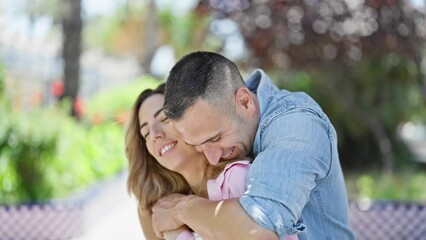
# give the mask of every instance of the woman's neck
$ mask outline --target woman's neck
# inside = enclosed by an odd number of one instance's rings
[[[181,173],[182,175],[188,183],[193,193],[199,196],[208,198],[208,195],[206,185],[206,181],[208,178],[206,170],[207,170],[207,162],[205,161],[199,161],[195,159],[193,159],[193,163],[190,168],[187,169],[187,171]],[[196,163],[201,163],[199,164],[194,164]]]
[[[181,173],[190,186],[190,187],[194,194],[203,197],[208,198],[207,185],[207,180],[217,178],[220,173],[222,172],[226,165],[234,161],[220,161],[217,165],[213,166],[208,163],[207,159],[203,156],[204,157],[196,158],[192,159],[191,165],[185,171]]]

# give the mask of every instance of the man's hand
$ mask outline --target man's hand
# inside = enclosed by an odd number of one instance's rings
[[[163,238],[163,232],[173,230],[179,228],[185,224],[179,219],[179,209],[184,203],[188,201],[195,196],[179,194],[172,194],[158,200],[156,204],[152,207],[152,223],[154,231],[157,237]]]

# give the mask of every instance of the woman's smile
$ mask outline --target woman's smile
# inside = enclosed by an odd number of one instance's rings
[[[162,156],[167,153],[171,151],[177,144],[177,140],[176,142],[169,143],[163,146],[160,150],[160,153],[159,151],[160,156]]]

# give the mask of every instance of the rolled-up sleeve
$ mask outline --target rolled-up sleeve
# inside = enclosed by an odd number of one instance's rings
[[[282,240],[288,235],[295,234],[305,231],[305,226],[299,222],[303,208],[309,200],[310,195],[317,182],[326,177],[330,168],[331,159],[330,123],[309,108],[296,108],[289,111],[272,116],[260,123],[255,142],[258,152],[248,174],[247,191],[240,199],[240,203],[247,213],[260,225],[277,233]]]

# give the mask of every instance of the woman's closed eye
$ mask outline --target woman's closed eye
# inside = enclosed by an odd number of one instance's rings
[[[164,111],[162,111],[156,116],[155,117],[155,118],[160,120],[161,124],[162,123],[168,122],[169,118],[165,115]]]
[[[149,136],[150,132],[149,131],[145,133],[142,133],[143,138],[145,139]]]
[[[169,118],[165,116],[160,120],[161,123],[165,123],[168,122]]]

